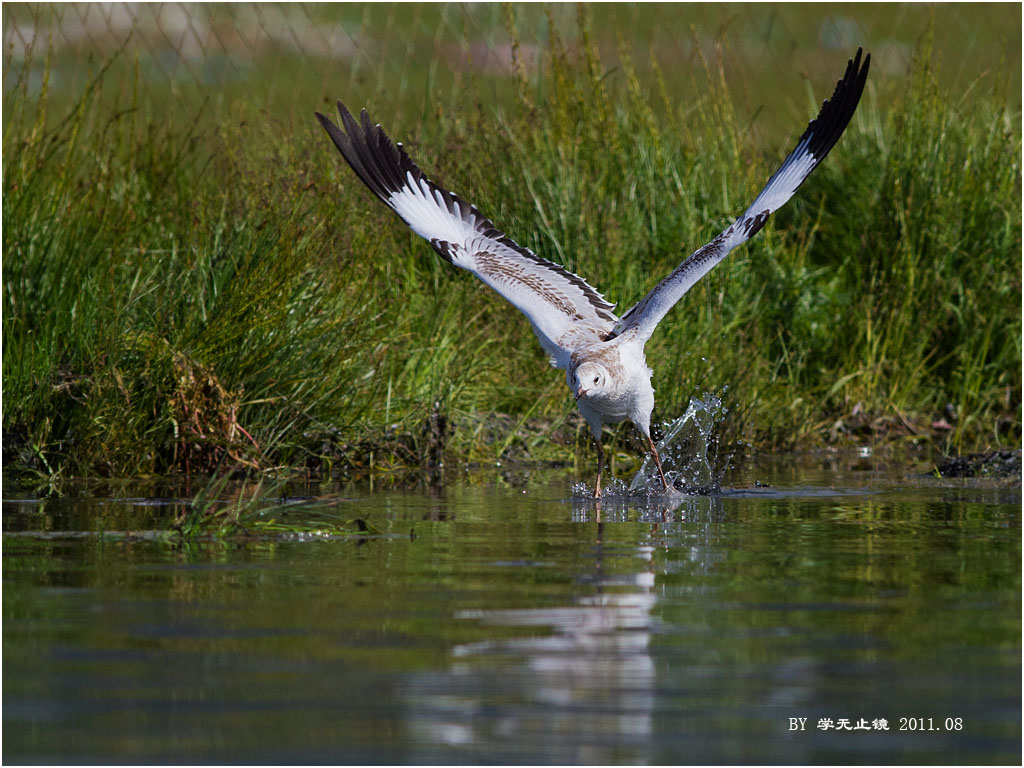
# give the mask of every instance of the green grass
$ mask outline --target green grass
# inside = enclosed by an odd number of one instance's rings
[[[354,39],[376,41],[346,65],[273,53],[271,67],[207,87],[191,69],[178,79],[153,74],[154,61],[132,46],[88,54],[89,79],[77,79],[83,54],[45,44],[5,60],[3,127],[3,418],[5,467],[46,476],[134,476],[305,468],[317,471],[414,466],[441,450],[452,460],[569,459],[589,445],[559,373],[550,370],[526,320],[469,275],[448,267],[362,188],[311,118],[341,96],[355,109],[365,103],[432,177],[472,201],[521,244],[578,272],[624,309],[742,210],[790,147],[855,50],[824,51],[802,31],[827,28],[807,10],[779,9],[670,35],[648,9],[479,7],[389,6],[320,20],[350,26]],[[795,448],[845,440],[912,439],[957,452],[1021,442],[1021,154],[1018,7],[1015,60],[987,68],[1000,47],[973,39],[979,69],[970,72],[951,49],[949,22],[970,12],[953,5],[900,21],[915,50],[908,72],[887,73],[880,57],[856,117],[834,153],[760,235],[710,274],[670,314],[648,346],[658,400],[655,420],[679,415],[694,390],[728,388],[729,431],[765,448]],[[778,29],[786,21],[798,53],[768,74],[747,65],[745,41],[753,34],[771,51]],[[450,64],[461,55],[480,56],[477,40],[518,51],[518,64],[493,73]],[[998,39],[999,14],[1015,13],[1000,6],[985,27]],[[876,11],[865,5],[860,25],[869,28]]]

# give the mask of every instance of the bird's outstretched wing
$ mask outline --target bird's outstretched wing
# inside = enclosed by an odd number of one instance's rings
[[[696,251],[625,314],[616,325],[612,335],[618,335],[628,330],[635,330],[640,338],[646,341],[667,312],[689,289],[733,250],[759,231],[772,213],[785,204],[836,143],[846,128],[857,106],[865,85],[870,62],[870,53],[861,61],[862,50],[858,49],[856,56],[848,65],[831,98],[824,102],[817,117],[811,121],[795,147],[744,214],[715,238]]]
[[[427,240],[444,259],[473,273],[526,315],[546,351],[558,367],[566,367],[570,353],[581,343],[605,339],[618,319],[613,312],[614,306],[580,277],[518,245],[497,228],[473,206],[427,179],[400,145],[394,145],[379,124],[374,125],[364,109],[358,122],[340,101],[337,105],[344,131],[320,113],[315,114],[346,161],[368,188],[393,210],[417,234]]]

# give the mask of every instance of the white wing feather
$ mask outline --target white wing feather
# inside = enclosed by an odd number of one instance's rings
[[[344,131],[320,113],[316,115],[347,162],[366,185],[420,236],[429,241],[439,254],[454,265],[469,270],[526,315],[542,345],[558,367],[567,368],[571,353],[581,344],[607,339],[618,318],[613,312],[614,306],[580,277],[522,247],[501,232],[473,206],[427,179],[401,146],[392,144],[380,125],[374,125],[364,109],[358,123],[340,101],[338,107]]]

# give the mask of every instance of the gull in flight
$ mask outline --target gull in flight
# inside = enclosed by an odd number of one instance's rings
[[[340,101],[337,105],[343,129],[318,112],[316,116],[359,179],[447,262],[469,271],[525,314],[553,365],[565,371],[568,387],[595,437],[598,465],[594,497],[600,498],[603,457],[602,424],[630,420],[642,434],[651,453],[665,491],[670,489],[649,430],[655,395],[644,352],[645,344],[668,311],[699,279],[763,227],[771,214],[785,204],[840,138],[855,111],[865,85],[871,57],[858,50],[830,99],[826,100],[793,149],[741,217],[691,255],[620,318],[611,304],[581,277],[517,244],[472,205],[430,181],[410,158],[400,143],[394,145],[379,124],[374,124],[364,109],[358,122]]]

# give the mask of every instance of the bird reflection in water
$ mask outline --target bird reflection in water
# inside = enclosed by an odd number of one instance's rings
[[[637,506],[637,500],[595,504],[592,500],[574,505],[573,519],[594,531],[593,543],[576,578],[581,595],[570,605],[458,611],[456,617],[495,629],[495,637],[454,646],[448,670],[420,675],[407,694],[412,710],[408,721],[418,744],[433,743],[439,752],[422,759],[460,761],[594,763],[651,762],[657,675],[650,643],[658,628],[655,554],[666,526],[678,526],[699,518],[706,521],[721,514],[720,500],[712,497],[683,497],[672,510],[661,496],[658,507]],[[645,522],[639,539],[625,528],[615,521]],[[523,597],[523,603],[543,601],[543,588]]]

